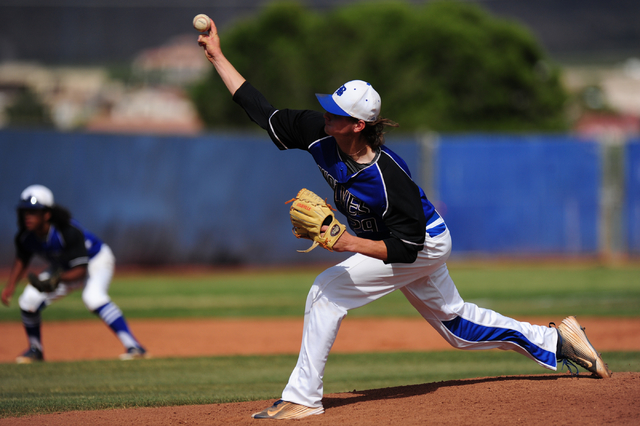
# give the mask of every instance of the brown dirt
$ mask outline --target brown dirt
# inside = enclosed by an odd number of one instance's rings
[[[599,380],[585,375],[575,378],[562,373],[537,375],[481,378],[326,395],[324,399],[325,415],[299,420],[297,424],[334,425],[376,425],[436,423],[440,425],[495,424],[561,425],[578,422],[584,425],[616,424],[623,425],[640,424],[640,373],[618,373],[608,380]],[[301,319],[222,320],[130,320],[130,327],[154,357],[180,357],[199,356],[298,353],[302,328]],[[249,414],[262,410],[274,401],[270,400],[243,403],[117,410],[82,411],[16,418],[0,419],[0,425],[103,425],[124,424],[147,425],[199,425],[256,424]],[[332,352],[405,351],[448,350],[448,344],[421,319],[370,319],[346,318]],[[78,322],[45,322],[42,327],[47,361],[68,361],[84,359],[114,359],[123,351],[119,342],[101,322],[95,320]],[[579,318],[593,344],[601,351],[640,351],[640,319],[613,319]],[[0,362],[11,362],[27,346],[24,332],[20,323],[0,323],[3,344],[0,348]],[[269,339],[265,330],[279,329],[278,342]],[[517,318],[531,323],[546,324],[550,319]]]
[[[133,332],[155,358],[174,357],[230,355],[275,354],[298,354],[302,331],[302,317],[294,319],[193,319],[129,320]],[[422,318],[388,319],[347,318],[343,322],[332,353],[451,350],[450,346]],[[51,361],[68,361],[94,359],[115,359],[123,350],[118,340],[104,324],[97,320],[43,323],[43,338],[46,360]],[[589,338],[599,351],[640,351],[640,318],[595,318],[579,317],[579,321],[586,329]],[[21,324],[16,322],[0,322],[0,333],[3,343],[0,347],[0,362],[13,362],[18,354],[26,349],[27,341]],[[522,318],[517,320],[538,324],[548,324],[549,318]],[[274,340],[266,330],[278,329],[278,339]],[[559,323],[561,319],[552,319]]]

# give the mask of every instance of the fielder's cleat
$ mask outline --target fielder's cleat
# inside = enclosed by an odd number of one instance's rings
[[[129,347],[125,353],[119,356],[120,360],[126,361],[127,360],[144,359],[149,357],[146,351],[146,350],[141,347]]]
[[[43,354],[41,350],[34,346],[32,346],[25,352],[21,355],[16,358],[16,363],[21,364],[29,364],[35,362],[39,362],[44,361]]]
[[[612,373],[604,362],[601,356],[590,343],[584,331],[585,327],[581,327],[574,316],[569,316],[563,320],[557,328],[559,339],[557,360],[568,360],[574,362],[596,375],[602,378],[610,378]]]
[[[270,407],[258,413],[253,414],[252,417],[256,419],[299,419],[313,415],[318,415],[324,413],[324,407],[313,408],[298,404],[281,400],[278,400]]]

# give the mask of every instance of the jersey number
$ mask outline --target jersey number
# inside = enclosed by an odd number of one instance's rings
[[[377,232],[378,230],[377,223],[375,218],[367,218],[360,220],[356,220],[352,218],[349,218],[350,226],[356,233],[361,232]]]

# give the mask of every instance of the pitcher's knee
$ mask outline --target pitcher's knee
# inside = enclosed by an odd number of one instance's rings
[[[321,295],[313,300],[310,306],[310,312],[320,316],[328,322],[335,321],[341,321],[347,314],[347,309],[334,302],[325,295]]]

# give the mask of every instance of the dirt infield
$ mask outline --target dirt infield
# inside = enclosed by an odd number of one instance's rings
[[[131,329],[154,357],[171,357],[272,354],[298,354],[302,332],[302,317],[293,319],[197,319],[129,320]],[[343,322],[332,352],[340,353],[395,351],[419,351],[450,350],[450,346],[422,318],[390,319],[347,318]],[[97,320],[43,323],[43,342],[45,349],[45,356],[48,361],[67,361],[93,359],[115,359],[123,350],[118,340],[104,324]],[[579,321],[586,329],[588,337],[600,351],[640,351],[640,318],[595,318],[579,317]],[[0,334],[3,338],[3,343],[0,347],[0,362],[14,362],[16,356],[27,348],[27,342],[22,325],[16,322],[0,323]],[[547,318],[516,318],[522,321],[545,325],[551,320]],[[265,330],[278,330],[278,338],[275,342]],[[558,323],[561,319],[552,318]]]
[[[602,380],[583,375],[577,378],[562,374],[481,378],[326,395],[323,402],[327,413],[295,423],[321,425],[409,425],[431,423],[442,425],[490,425],[498,424],[559,425],[579,422],[583,426],[607,424],[624,425],[640,424],[640,373],[618,373],[608,380]],[[302,329],[302,319],[218,320],[130,320],[131,327],[154,357],[167,357],[298,353]],[[0,420],[0,425],[105,425],[124,424],[147,425],[233,425],[256,424],[249,416],[271,404],[272,400],[241,403],[119,410],[80,411]],[[368,319],[346,318],[332,352],[403,351],[447,350],[451,347],[421,319]],[[67,361],[83,359],[114,359],[122,352],[119,342],[99,320],[76,322],[49,322],[43,324],[45,355],[48,361]],[[640,350],[640,319],[614,319],[578,318],[599,351]],[[20,323],[0,323],[3,344],[0,348],[0,362],[13,362],[16,355],[26,348],[26,339]],[[279,329],[278,343],[270,341],[264,330]],[[517,318],[531,323],[546,324],[550,319]]]

